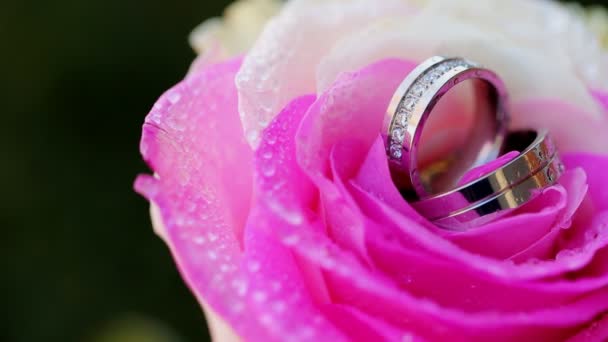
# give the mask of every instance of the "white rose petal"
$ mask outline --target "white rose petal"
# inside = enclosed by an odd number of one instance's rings
[[[341,72],[356,70],[372,62],[391,57],[420,60],[436,54],[464,56],[497,71],[505,80],[514,101],[524,101],[530,98],[559,98],[579,107],[591,117],[599,117],[601,111],[589,93],[589,88],[605,88],[608,79],[607,56],[598,39],[581,16],[557,2],[546,0],[427,0],[295,0],[288,3],[277,17],[269,23],[246,58],[237,78],[240,114],[248,140],[255,148],[260,132],[289,101],[300,95],[325,90]],[[517,117],[513,120],[520,127],[526,125],[526,119]]]
[[[325,57],[319,65],[317,80],[319,91],[326,89],[341,72],[355,70],[377,60],[389,57],[396,57],[420,61],[433,55],[463,56],[480,63],[498,72],[505,81],[512,97],[516,101],[541,97],[554,97],[561,98],[592,113],[599,113],[595,102],[589,94],[587,85],[593,81],[585,78],[585,66],[596,65],[593,69],[599,68],[601,59],[588,57],[589,62],[578,68],[573,56],[563,49],[563,45],[550,43],[540,46],[540,38],[528,37],[524,39],[516,29],[511,30],[505,29],[506,23],[492,27],[486,22],[476,22],[471,19],[448,12],[449,6],[440,6],[431,4],[417,15],[406,21],[399,17],[394,17],[358,31],[340,41]],[[477,13],[482,18],[484,13]]]
[[[239,108],[247,139],[255,148],[259,139],[259,134],[288,102],[299,95],[314,92],[316,88],[315,73],[318,64],[338,40],[362,26],[366,26],[393,13],[411,14],[412,8],[405,0],[353,0],[349,1],[337,0],[295,0],[287,3],[279,15],[271,20],[246,58],[236,80],[239,97]]]

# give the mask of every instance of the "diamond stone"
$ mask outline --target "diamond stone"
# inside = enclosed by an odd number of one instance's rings
[[[451,67],[452,68],[463,67],[467,67],[468,65],[464,61],[458,60],[454,60],[449,62]]]
[[[396,159],[401,159],[403,154],[403,152],[401,146],[397,145],[391,145],[390,148],[390,152],[389,150],[391,157],[392,157]]]
[[[434,70],[429,72],[424,76],[423,81],[429,84],[433,84],[436,80],[440,78],[442,74],[441,72],[437,70]]]
[[[426,87],[427,87],[425,83],[420,81],[417,81],[413,86],[411,89],[411,93],[416,96],[421,96],[426,89]]]
[[[406,97],[403,103],[404,108],[409,111],[413,110],[416,104],[417,100],[416,98],[412,97]]]
[[[397,127],[392,131],[392,139],[394,142],[401,143],[404,141],[405,135],[405,131],[403,128]]]
[[[409,117],[407,113],[399,113],[396,117],[396,118],[395,122],[399,125],[405,127],[409,124],[408,123]]]
[[[440,64],[436,69],[436,71],[442,74],[446,73],[447,72],[452,68],[449,64],[450,63],[442,63],[444,64]]]

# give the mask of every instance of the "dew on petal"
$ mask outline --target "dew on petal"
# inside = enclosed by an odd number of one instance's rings
[[[258,132],[254,130],[251,130],[247,132],[247,140],[250,141],[256,141],[256,143],[259,139],[259,135]]]
[[[186,130],[186,125],[184,124],[184,120],[178,116],[171,116],[166,119],[166,122],[167,126],[176,131],[181,132]]]
[[[197,207],[196,203],[194,201],[190,201],[185,204],[187,212],[192,213],[196,211]]]
[[[179,102],[181,99],[181,93],[177,92],[178,91],[173,91],[169,93],[167,98],[171,104],[175,104]]]
[[[248,263],[248,270],[253,273],[258,272],[260,268],[260,263],[257,261],[253,260]]]
[[[269,144],[267,145],[273,145],[277,142],[277,138],[276,135],[272,134],[271,134],[267,136],[265,141]]]
[[[207,253],[207,256],[212,260],[216,260],[218,257],[217,253],[214,251],[213,250],[209,250]]]
[[[307,326],[305,326],[301,328],[297,334],[299,337],[300,338],[304,340],[310,339],[314,337],[316,333],[314,328]]]
[[[274,164],[270,163],[267,163],[262,166],[262,171],[263,175],[267,177],[271,177],[275,175],[276,171],[276,168]]]
[[[322,248],[319,251],[320,259],[319,261],[322,266],[327,269],[332,269],[334,268],[336,263],[334,259],[330,256],[328,251],[326,249]]]
[[[279,202],[271,199],[268,203],[269,208],[276,214],[283,219],[288,223],[292,225],[300,225],[304,222],[304,218],[301,213],[297,210],[293,210],[286,208]]]
[[[272,283],[271,281],[271,288],[274,292],[278,292],[280,291],[282,287],[281,283],[277,281],[273,281]]]
[[[263,158],[268,160],[272,158],[273,156],[273,152],[271,150],[267,150],[263,152],[262,156]]]
[[[409,334],[405,333],[407,334],[404,334],[401,340],[403,342],[413,342],[414,340],[414,339],[413,335]]]
[[[272,324],[273,323],[273,319],[271,315],[269,314],[263,314],[260,318],[260,322],[264,325],[268,326]]]
[[[232,312],[235,313],[241,313],[245,309],[245,305],[241,302],[235,302],[231,307]]]
[[[276,301],[272,303],[272,306],[271,306],[274,311],[279,314],[285,311],[286,310],[286,306],[285,302],[281,301]]]
[[[163,116],[162,116],[161,112],[157,111],[154,111],[150,113],[147,118],[152,122],[157,125],[161,125]]]
[[[218,238],[219,238],[217,234],[212,232],[209,232],[208,235],[207,235],[210,242],[214,242],[218,240]]]
[[[267,297],[266,293],[265,293],[261,291],[255,291],[253,294],[253,299],[257,302],[262,302],[266,301]]]
[[[235,290],[235,291],[239,296],[243,296],[247,293],[248,285],[246,281],[242,279],[237,278],[232,281],[232,286]]]
[[[581,252],[581,250],[577,248],[578,249],[565,249],[558,252],[555,258],[556,260],[569,259],[574,257]]]
[[[193,238],[193,242],[198,245],[203,245],[206,241],[204,237],[202,236],[196,236]]]
[[[293,246],[297,244],[299,242],[300,238],[298,235],[294,234],[293,235],[289,235],[282,239],[283,243],[284,243],[289,246]]]
[[[183,227],[185,222],[185,218],[181,215],[174,217],[173,219],[173,223],[177,226]]]
[[[273,191],[277,191],[284,187],[287,183],[287,182],[282,180],[280,181],[276,181],[272,188]]]

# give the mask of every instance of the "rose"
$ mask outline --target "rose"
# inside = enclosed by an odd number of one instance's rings
[[[211,326],[221,317],[223,327],[248,340],[312,339],[317,340],[540,340],[601,340],[608,337],[608,273],[608,199],[602,170],[608,167],[608,156],[604,53],[584,22],[560,5],[545,1],[448,1],[304,0],[289,2],[268,25],[245,57],[222,61],[232,48],[214,40],[215,35],[230,37],[238,28],[215,24],[205,39],[195,40],[207,47],[183,82],[161,96],[144,123],[141,151],[156,176],[139,176],[135,188],[152,202],[154,224],[169,246],[185,280],[204,307],[211,311]],[[451,234],[437,229],[417,214],[397,192],[390,179],[383,145],[379,137],[382,113],[397,84],[419,59],[432,54],[464,55],[496,70],[504,77],[512,97],[513,128],[549,127],[569,169],[558,186],[552,187],[516,214],[465,233]]]

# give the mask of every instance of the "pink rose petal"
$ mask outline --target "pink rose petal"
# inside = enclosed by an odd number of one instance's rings
[[[470,254],[468,262],[477,264],[485,261],[486,268],[494,270],[493,272],[483,271],[458,259],[453,259],[445,255],[437,255],[413,245],[418,242],[412,238],[408,239],[400,235],[400,231],[396,223],[389,223],[380,216],[371,214],[374,207],[378,204],[374,199],[353,185],[351,191],[361,208],[370,220],[368,238],[370,242],[379,247],[375,248],[374,255],[384,258],[379,252],[385,251],[393,254],[386,257],[389,261],[413,267],[422,266],[432,276],[434,272],[437,276],[445,274],[445,270],[433,270],[432,265],[438,263],[444,267],[451,268],[462,275],[458,281],[468,281],[472,283],[486,283],[507,284],[512,287],[519,287],[566,297],[570,294],[577,296],[584,292],[600,288],[606,285],[608,274],[604,274],[600,277],[573,281],[568,280],[564,282],[556,281],[549,283],[530,281],[525,281],[515,278],[510,278],[498,270],[515,273],[522,272],[521,268],[525,269],[535,266],[541,268],[557,263],[553,260],[542,263],[517,265],[489,258],[481,258],[474,254]],[[577,253],[572,253],[568,256],[560,255],[557,264],[563,264],[562,268],[567,266],[576,267],[572,270],[579,270],[588,264],[596,251],[604,247],[599,241],[588,245]],[[399,276],[406,280],[408,268],[398,266],[391,272],[385,271],[387,275],[402,274]],[[442,248],[452,248],[456,247],[444,241]],[[395,253],[401,254],[400,258],[395,257]],[[466,251],[455,249],[466,255]],[[578,258],[582,259],[586,262],[578,262]],[[377,261],[383,261],[378,259],[373,258]],[[513,305],[519,304],[509,303]]]
[[[249,118],[255,133],[275,117],[261,136],[260,148],[253,154],[241,131],[234,78],[241,64],[238,60],[216,65],[198,62],[184,81],[162,96],[145,121],[141,150],[156,176],[139,176],[135,188],[156,205],[166,229],[161,233],[173,253],[183,277],[202,304],[210,306],[246,340],[385,340],[522,341],[605,338],[606,322],[602,319],[576,336],[577,331],[608,310],[608,233],[607,156],[567,153],[563,158],[569,170],[560,182],[513,215],[471,231],[454,234],[438,229],[412,209],[392,184],[383,143],[379,136],[386,105],[397,85],[414,65],[390,58],[341,77],[322,94],[303,96],[292,101],[277,115],[279,108],[306,86],[307,80],[268,103],[258,102],[262,111]],[[574,130],[560,124],[560,117],[579,115],[580,110],[551,99],[517,104],[516,109],[528,126],[539,127],[548,121],[562,151],[608,152],[601,135],[608,125],[608,119],[584,120]],[[512,158],[507,156],[467,175],[476,178]],[[257,111],[245,99],[241,107]],[[266,92],[273,79],[257,89]],[[606,106],[603,93],[594,96]]]
[[[295,160],[295,147],[294,138],[296,130],[306,111],[316,98],[312,96],[304,96],[293,101],[284,109],[263,133],[260,146],[256,153],[256,188],[260,199],[249,222],[248,241],[258,246],[257,257],[258,261],[248,268],[256,273],[267,273],[262,277],[258,276],[256,293],[253,299],[257,303],[256,308],[278,338],[290,336],[295,338],[317,340],[340,340],[345,337],[337,330],[319,308],[330,300],[322,278],[316,266],[307,265],[305,261],[291,254],[288,248],[292,242],[293,237],[277,233],[284,220],[292,224],[296,224],[304,219],[305,208],[316,206],[317,191],[299,168]],[[282,245],[274,246],[277,242]]]
[[[257,321],[269,331],[269,336],[276,341],[282,341],[288,339],[307,341],[329,340],[336,341],[346,340],[344,335],[327,319],[319,308],[320,303],[316,303],[307,288],[307,281],[303,278],[307,274],[300,272],[298,258],[273,234],[265,229],[264,225],[258,222],[265,222],[264,218],[258,219],[259,212],[255,209],[247,229],[245,249],[246,253],[241,267],[246,273],[239,285],[241,290],[238,294],[248,298],[248,305],[244,308],[244,314],[249,315],[248,320]],[[324,284],[313,284],[316,288]],[[255,340],[261,340],[259,336],[255,336]]]
[[[379,319],[373,317],[367,314],[362,311],[349,306],[336,304],[326,305],[323,309],[325,314],[329,316],[335,324],[348,334],[350,339],[354,341],[424,341],[424,339],[405,332]]]
[[[360,266],[356,260],[329,241],[322,235],[310,230],[302,230],[300,225],[288,225],[286,221],[284,225],[274,227],[291,237],[289,244],[295,252],[326,270],[326,277],[332,290],[332,297],[335,301],[354,306],[384,320],[411,330],[427,338],[445,338],[449,333],[451,337],[484,340],[495,334],[499,340],[507,340],[511,338],[521,338],[529,341],[540,336],[564,336],[576,325],[586,321],[602,310],[608,297],[608,293],[602,292],[591,293],[588,298],[554,309],[518,313],[494,312],[466,313],[456,309],[442,307],[427,299],[418,299],[396,288],[379,274],[371,272]],[[311,220],[301,224],[314,226],[318,224]]]
[[[346,250],[351,251],[363,260],[369,263],[369,257],[366,248],[364,223],[354,201],[348,196],[344,196],[344,180],[349,178],[348,174],[356,172],[353,168],[354,160],[352,152],[362,148],[355,142],[345,140],[335,145],[330,154],[330,161],[332,172],[332,181],[317,180],[321,194],[325,224],[328,230],[328,235],[333,241]]]
[[[569,168],[581,167],[587,175],[589,187],[588,192],[590,198],[596,211],[601,211],[608,210],[608,191],[604,190],[608,187],[608,177],[606,177],[606,172],[608,165],[608,157],[601,155],[595,155],[587,153],[581,153],[577,154],[565,154],[562,158],[568,169]]]
[[[251,198],[252,153],[242,136],[237,112],[236,95],[233,79],[240,63],[236,61],[209,67],[197,75],[193,75],[163,96],[148,117],[142,141],[142,153],[158,176],[154,178],[146,176],[138,179],[136,188],[159,206],[165,224],[168,242],[186,282],[201,301],[209,303],[242,336],[249,339],[278,340],[288,335],[305,340],[313,340],[322,335],[335,340],[343,340],[341,333],[325,320],[313,303],[301,277],[300,269],[291,255],[279,241],[268,238],[254,226],[248,227],[243,245],[242,233]],[[285,319],[289,315],[297,315],[297,319]]]
[[[460,246],[470,251],[499,259],[510,259],[519,263],[533,259],[537,260],[541,259],[554,258],[552,252],[555,247],[555,241],[561,229],[569,227],[573,213],[578,208],[586,193],[586,178],[583,172],[572,172],[563,176],[562,183],[565,187],[555,187],[548,189],[541,195],[512,215],[475,229],[465,232],[445,235],[446,237]]]
[[[386,156],[385,143],[378,137],[368,152],[364,161],[361,165],[359,171],[352,181],[353,184],[364,192],[370,194],[375,198],[411,220],[417,224],[431,231],[440,232],[434,225],[412,208],[410,204],[406,202],[395,186],[391,177]]]
[[[504,218],[488,224],[465,232],[453,234],[445,234],[446,238],[468,251],[493,258],[505,260],[514,256],[548,233],[554,227],[558,214],[565,209],[567,196],[566,191],[559,186],[546,191],[541,197],[535,199],[535,203],[529,203],[539,210],[529,210],[525,213]],[[531,257],[539,259],[546,257],[539,253]]]
[[[604,109],[604,114],[607,115],[607,119],[608,117],[608,92],[601,90],[592,90],[591,92],[596,101],[601,105],[602,109]]]
[[[368,149],[381,131],[384,116],[387,104],[392,96],[394,91],[407,73],[412,69],[415,65],[398,60],[389,59],[370,65],[355,73],[342,75],[331,88],[322,94],[311,108],[303,121],[297,136],[297,154],[298,160],[303,169],[308,172],[313,180],[322,177],[329,177],[329,155],[332,147],[339,141],[346,139],[357,142],[358,149],[351,151],[351,155],[358,158],[352,161],[355,165],[361,163]]]
[[[554,221],[550,230],[543,236],[534,242],[530,241],[526,248],[511,257],[511,260],[518,262],[524,262],[530,260],[535,260],[551,258],[555,258],[555,250],[560,250],[557,240],[564,231],[571,228],[572,224],[572,218],[581,205],[587,193],[588,186],[585,172],[579,168],[565,173],[560,179],[560,183],[564,188],[566,192],[564,195],[567,199],[564,204],[564,208],[558,214]],[[544,211],[549,208],[539,198],[529,205],[532,206],[531,210]],[[530,227],[532,222],[523,222],[519,225]],[[525,206],[522,210],[529,210]]]
[[[608,315],[604,315],[598,319],[587,327],[582,331],[578,333],[573,337],[567,340],[567,342],[593,342],[604,341],[608,340]]]
[[[242,305],[241,299],[234,295],[235,289],[229,285],[237,277],[241,255],[242,228],[246,220],[251,199],[252,177],[252,152],[242,136],[238,117],[236,95],[233,78],[240,65],[239,60],[211,66],[198,74],[192,75],[166,93],[159,99],[146,119],[140,148],[144,158],[155,172],[156,177],[140,176],[135,185],[137,190],[158,206],[166,229],[166,238],[185,281],[202,303],[206,302],[241,334],[259,334],[262,330],[250,321],[241,320],[241,315],[233,309]],[[233,193],[242,193],[241,197],[234,197]]]

